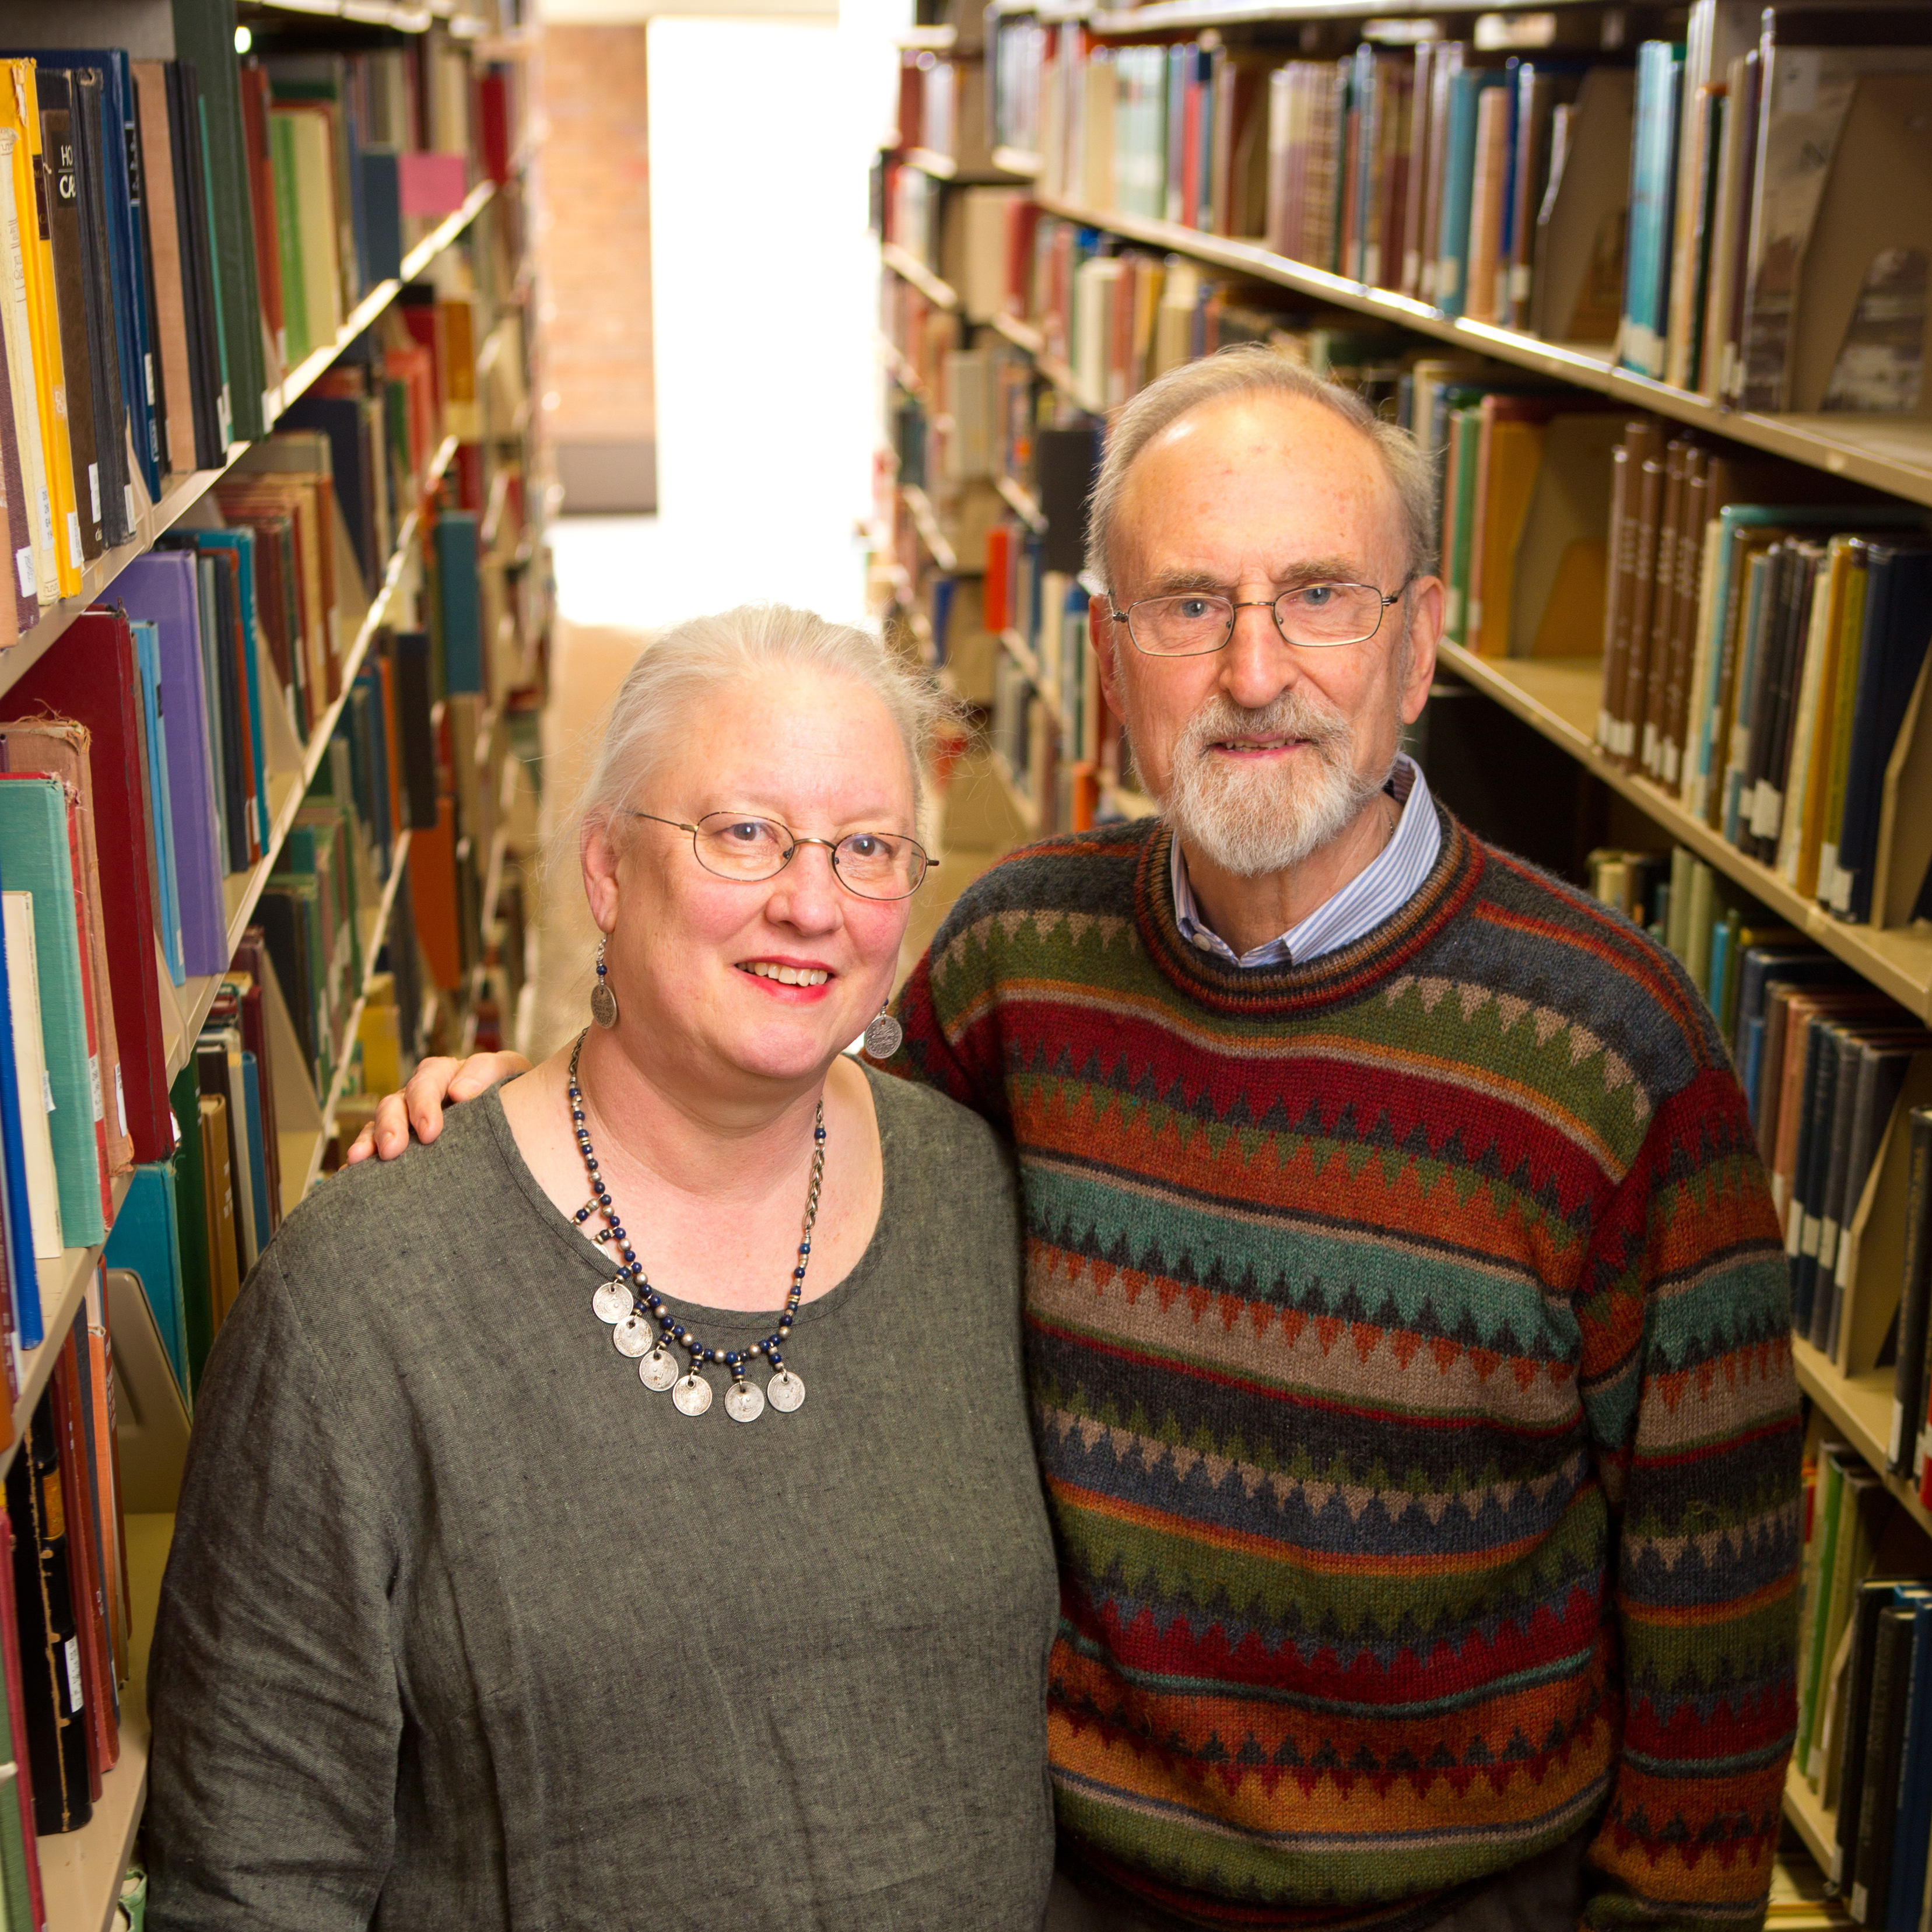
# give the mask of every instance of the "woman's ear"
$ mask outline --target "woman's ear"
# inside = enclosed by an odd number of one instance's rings
[[[592,821],[585,823],[580,836],[580,859],[587,903],[598,930],[609,934],[616,924],[620,891],[618,854],[608,821]]]

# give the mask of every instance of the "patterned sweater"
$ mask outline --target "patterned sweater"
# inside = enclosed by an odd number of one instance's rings
[[[1485,1881],[1594,1824],[1588,1924],[1750,1927],[1762,1918],[1793,1719],[1800,1439],[1781,1242],[1741,1094],[1707,1010],[1674,962],[1619,916],[1469,834],[1445,812],[1442,855],[1410,903],[1352,947],[1299,967],[1242,970],[1189,947],[1175,927],[1166,829],[1151,820],[1037,844],[1001,862],[965,892],[907,986],[898,1069],[974,1106],[1012,1135],[1024,1183],[1030,1400],[1061,1564],[1061,1616],[1048,1682],[1050,1754],[1064,1838],[1101,1885],[1192,1926],[1423,1927]]]

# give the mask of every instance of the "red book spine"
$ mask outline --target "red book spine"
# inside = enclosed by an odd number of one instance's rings
[[[24,1841],[32,1927],[45,1928],[46,1908],[40,1870],[34,1817],[24,1705],[25,1691],[20,1658],[20,1636],[14,1594],[12,1525],[3,1510],[0,1511],[0,1664],[4,1664],[10,1721],[9,1748],[16,1773],[10,1798],[0,1798],[17,1806]]]
[[[1003,523],[994,526],[988,532],[983,596],[984,604],[983,620],[986,631],[996,635],[1011,627],[1011,619],[1007,608],[1008,553],[1012,533],[1010,526]]]
[[[511,170],[510,116],[507,77],[502,68],[494,67],[480,76],[479,91],[482,152],[486,176],[500,185],[508,180]]]

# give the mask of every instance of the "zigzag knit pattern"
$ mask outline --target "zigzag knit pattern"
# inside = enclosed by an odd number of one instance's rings
[[[1067,837],[1019,852],[968,889],[906,988],[900,1071],[931,1082],[1010,1130],[1024,1180],[1031,1400],[1062,1566],[1062,1620],[1050,1671],[1050,1749],[1062,1829],[1093,1876],[1184,1924],[1418,1928],[1444,1916],[1480,1884],[1594,1824],[1588,1922],[1597,1926],[1751,1924],[1762,1919],[1793,1719],[1800,1442],[1781,1240],[1740,1092],[1703,1003],[1668,957],[1619,916],[1468,834],[1445,812],[1442,858],[1414,899],[1359,944],[1302,967],[1242,971],[1186,946],[1174,923],[1166,830],[1151,820]]]

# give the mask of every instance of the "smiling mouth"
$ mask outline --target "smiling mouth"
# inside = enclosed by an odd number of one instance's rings
[[[1246,753],[1287,750],[1308,742],[1306,740],[1293,736],[1260,740],[1238,740],[1210,741],[1208,749],[1222,752]]]
[[[828,970],[820,968],[797,968],[766,962],[740,962],[736,969],[752,976],[773,980],[782,984],[803,986],[816,986],[824,983],[832,976]]]

